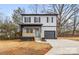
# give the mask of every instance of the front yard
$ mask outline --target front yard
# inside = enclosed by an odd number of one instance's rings
[[[40,43],[32,41],[23,41],[11,40],[8,40],[4,41],[0,41],[0,55],[43,55],[49,51],[49,50],[53,47],[49,45],[51,44],[45,43]]]

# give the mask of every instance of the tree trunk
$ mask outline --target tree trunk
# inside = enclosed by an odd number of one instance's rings
[[[57,36],[61,36],[61,19],[57,19]]]
[[[73,37],[75,35],[76,27],[76,16],[74,16],[74,20],[73,29]]]
[[[73,37],[75,34],[75,27],[73,30]]]

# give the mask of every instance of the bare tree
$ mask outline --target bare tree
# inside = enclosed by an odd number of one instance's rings
[[[79,13],[77,11],[75,14],[74,12],[73,24],[72,23],[73,29],[72,33],[74,36],[76,31],[78,24],[79,26],[79,22],[77,18],[78,18],[77,14]]]
[[[57,23],[58,27],[57,26],[58,34],[61,35],[62,28],[67,22],[74,14],[74,13],[79,11],[78,6],[75,4],[54,4],[49,7],[52,9],[48,10],[47,9],[47,13],[51,13],[52,14],[53,13],[57,13],[58,15],[57,19]],[[52,12],[52,11],[53,11],[54,12]]]
[[[30,11],[33,13],[37,14],[38,12],[38,4],[33,4],[35,5],[29,5]]]
[[[13,10],[12,19],[15,24],[18,24],[23,21],[22,20],[21,14],[24,13],[25,13],[25,9],[18,7],[17,9]]]
[[[40,13],[44,13],[45,12],[46,13],[45,11],[46,11],[46,9],[45,6],[47,6],[48,5],[40,4],[40,5],[38,4],[29,5],[29,8],[32,14],[33,13],[33,14],[40,14]],[[45,8],[45,9],[44,8]],[[43,12],[44,11],[44,12]]]

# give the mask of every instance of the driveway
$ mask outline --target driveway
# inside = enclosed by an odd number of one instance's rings
[[[70,54],[79,54],[79,41],[66,40],[62,39],[60,40],[56,39],[58,40],[54,39],[51,39],[46,41],[48,42],[54,47],[49,51],[48,51],[46,55],[59,54],[65,54],[63,55]]]

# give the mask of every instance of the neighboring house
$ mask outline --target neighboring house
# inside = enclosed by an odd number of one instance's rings
[[[24,22],[20,23],[21,37],[26,39],[27,40],[26,38],[30,37],[28,38],[33,37],[37,40],[38,39],[39,40],[43,38],[48,39],[56,39],[57,37],[57,33],[56,29],[57,23],[56,24],[57,19],[56,21],[57,17],[58,14],[21,14],[22,16],[22,21]]]

